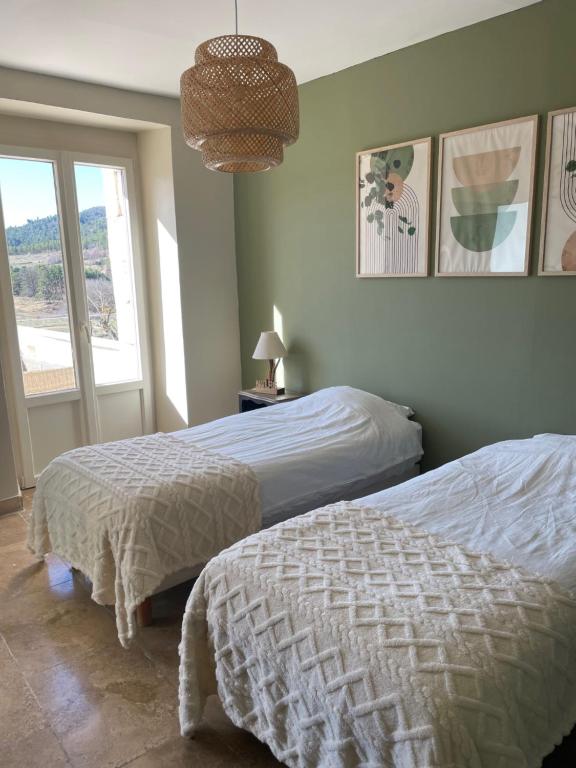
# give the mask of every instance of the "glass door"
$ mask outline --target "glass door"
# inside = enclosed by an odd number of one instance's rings
[[[28,396],[77,389],[74,350],[71,331],[66,269],[64,261],[54,163],[48,160],[12,157],[0,157],[0,186],[11,287],[17,330],[19,357],[22,374],[24,394]]]
[[[135,381],[142,379],[134,277],[132,248],[125,169],[84,163],[74,162],[78,225],[80,234],[85,290],[88,304],[90,337],[96,386]]]
[[[143,297],[144,284],[139,254],[135,195],[130,162],[78,156],[70,153],[48,153],[0,148],[0,277],[3,308],[1,346],[5,368],[10,372],[9,393],[22,487],[29,487],[51,459],[64,451],[88,443],[119,439],[152,431],[150,378]]]

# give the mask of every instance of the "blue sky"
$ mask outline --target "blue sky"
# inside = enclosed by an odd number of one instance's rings
[[[5,226],[22,225],[29,219],[45,217],[56,213],[56,198],[54,186],[53,167],[50,162],[0,157],[0,190]],[[75,165],[78,201],[80,210],[104,204],[104,194],[100,169],[93,166]]]

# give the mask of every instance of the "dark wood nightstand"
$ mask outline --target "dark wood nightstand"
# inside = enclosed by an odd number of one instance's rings
[[[280,395],[269,395],[257,392],[250,389],[238,391],[239,407],[239,412],[242,413],[254,410],[276,404],[283,403],[295,400],[305,396],[304,393],[297,393],[288,391]]]

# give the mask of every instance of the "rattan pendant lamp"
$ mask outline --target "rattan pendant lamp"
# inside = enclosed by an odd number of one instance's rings
[[[272,44],[259,37],[238,34],[237,0],[235,2],[236,34],[213,38],[199,45],[195,53],[195,64],[181,75],[181,103],[183,132],[187,145],[202,152],[204,166],[210,169],[227,172],[254,172],[268,170],[282,163],[284,147],[294,143],[299,135],[299,111],[297,86],[293,71],[278,61],[277,51]]]

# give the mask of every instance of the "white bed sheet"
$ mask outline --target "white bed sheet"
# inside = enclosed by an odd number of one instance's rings
[[[486,553],[555,580],[572,593],[576,595],[576,436],[539,435],[531,439],[508,441],[489,446],[399,486],[360,499],[357,503],[368,505],[478,552]]]
[[[298,400],[224,418],[174,433],[178,438],[234,458],[250,466],[259,480],[263,523],[267,526],[282,519],[288,514],[294,515],[341,498],[350,498],[366,492],[379,480],[385,487],[391,475],[403,473],[422,457],[421,426],[407,418],[413,412],[407,407],[391,403],[369,393],[348,386],[328,388]]]

